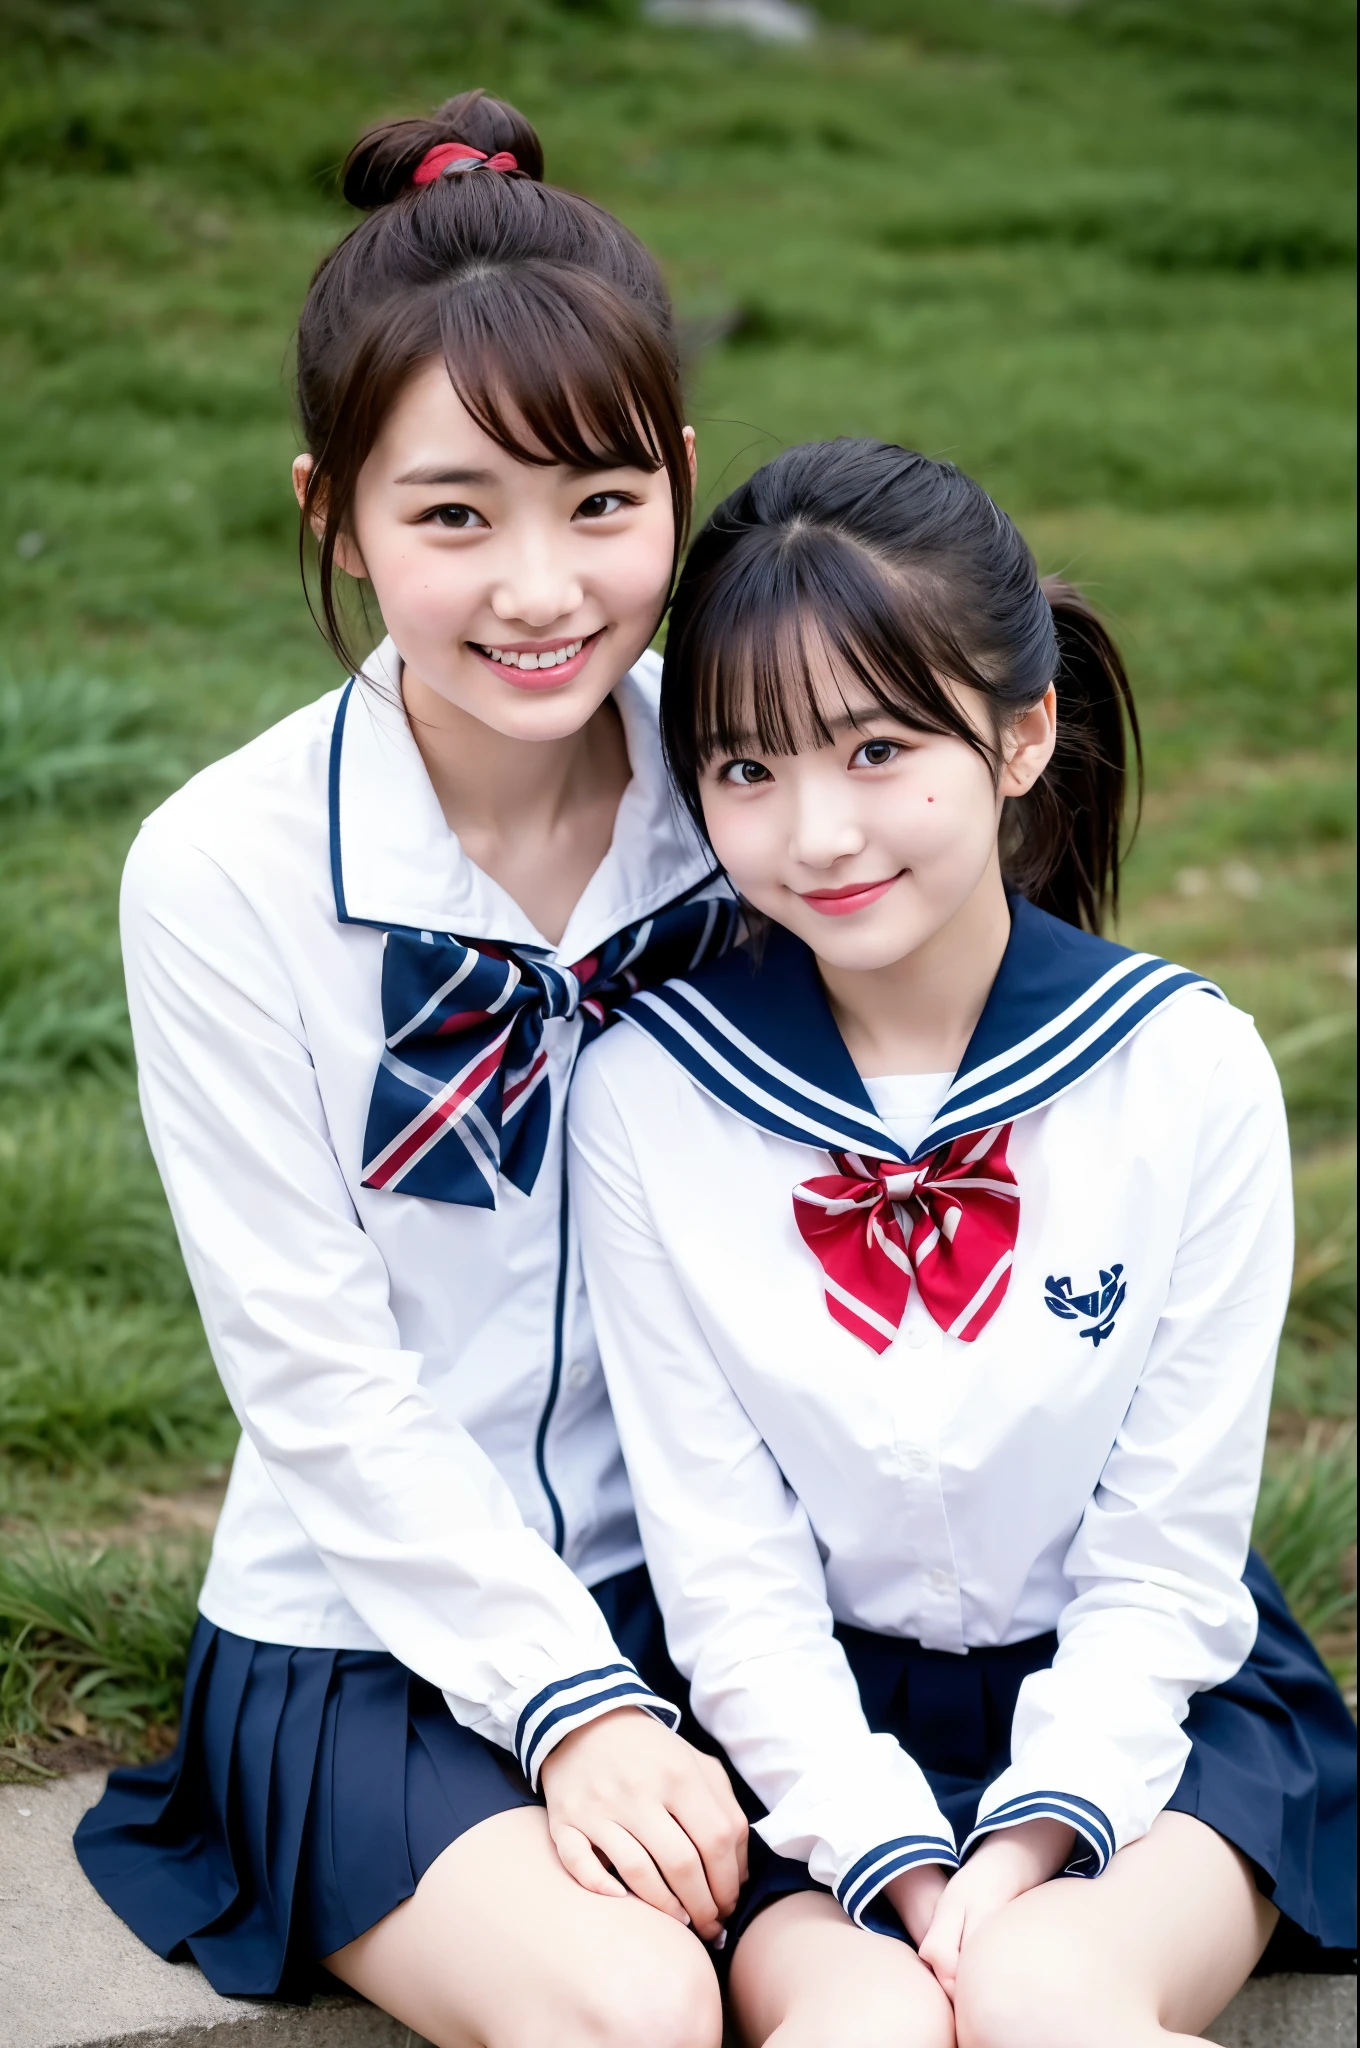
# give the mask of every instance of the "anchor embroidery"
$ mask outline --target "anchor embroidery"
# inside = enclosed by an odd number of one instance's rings
[[[1115,1319],[1126,1295],[1126,1284],[1122,1279],[1124,1266],[1116,1261],[1109,1270],[1101,1269],[1099,1288],[1080,1295],[1072,1295],[1070,1276],[1045,1278],[1045,1304],[1055,1316],[1066,1320],[1091,1319],[1091,1326],[1080,1331],[1080,1338],[1090,1338],[1095,1349],[1112,1334]]]

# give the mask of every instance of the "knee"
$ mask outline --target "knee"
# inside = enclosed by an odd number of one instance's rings
[[[564,2012],[554,2026],[554,2048],[644,2048],[721,2048],[723,2025],[720,1994],[714,1969],[698,1939],[675,1926],[675,1938],[640,1944],[625,1958],[618,1956],[613,1967],[579,1988],[571,2013]]]
[[[780,2048],[845,2048],[852,2042],[855,2048],[955,2048],[956,2034],[948,2000],[941,1993],[937,2002],[916,1999],[907,2010],[901,1997],[855,1998],[840,2002],[836,2011],[812,2010],[795,2002],[771,2039]]]
[[[1077,1958],[1065,1958],[1046,1943],[1022,1943],[999,1940],[981,1940],[961,1955],[954,2001],[958,2048],[1088,2048],[1101,2031]]]

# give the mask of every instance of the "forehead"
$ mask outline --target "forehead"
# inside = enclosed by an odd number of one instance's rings
[[[442,357],[434,357],[421,364],[404,382],[386,414],[370,455],[378,464],[404,466],[414,459],[456,458],[460,465],[501,471],[513,460],[474,420],[453,385]]]
[[[404,382],[386,415],[369,455],[373,468],[394,481],[412,476],[421,483],[446,481],[511,483],[523,487],[560,488],[589,472],[558,459],[538,441],[506,393],[495,397],[511,437],[523,453],[513,452],[485,430],[461,398],[442,356],[422,362]],[[625,467],[602,454],[599,469]]]

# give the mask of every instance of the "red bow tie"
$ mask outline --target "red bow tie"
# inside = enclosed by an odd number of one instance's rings
[[[897,1336],[915,1277],[925,1309],[946,1333],[968,1343],[978,1336],[1002,1302],[1008,1284],[1019,1223],[1019,1191],[1006,1159],[1011,1124],[956,1139],[913,1166],[846,1153],[831,1154],[839,1172],[810,1179],[793,1189],[794,1212],[799,1231],[824,1270],[827,1308],[836,1321],[880,1354]]]

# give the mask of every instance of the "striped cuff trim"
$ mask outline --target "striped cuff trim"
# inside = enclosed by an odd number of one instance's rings
[[[558,1680],[541,1690],[524,1708],[515,1731],[514,1749],[524,1775],[533,1789],[538,1790],[538,1771],[548,1752],[568,1733],[605,1713],[626,1705],[645,1709],[674,1732],[680,1727],[680,1709],[650,1690],[630,1663],[618,1662]]]
[[[906,1836],[885,1842],[860,1857],[835,1885],[835,1895],[847,1915],[858,1925],[864,1926],[862,1913],[885,1885],[906,1870],[919,1864],[938,1863],[957,1870],[960,1858],[951,1842],[926,1836]]]
[[[1050,1791],[1040,1791],[1012,1799],[997,1808],[975,1827],[962,1848],[964,1860],[987,1834],[1037,1818],[1053,1818],[1072,1826],[1088,1846],[1085,1853],[1075,1855],[1062,1874],[1094,1877],[1101,1874],[1115,1852],[1116,1840],[1112,1824],[1099,1806],[1076,1795]]]

